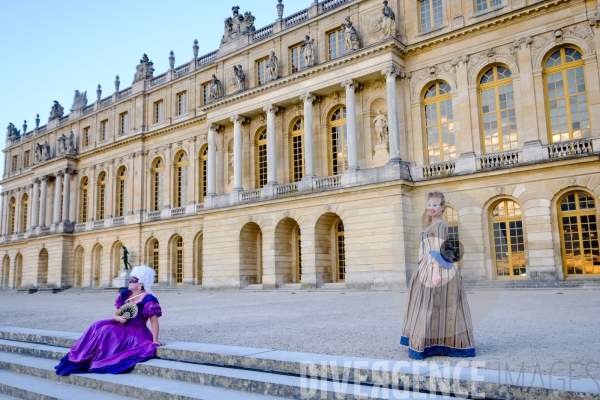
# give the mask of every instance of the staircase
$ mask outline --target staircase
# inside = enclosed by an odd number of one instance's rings
[[[574,380],[572,391],[561,392],[524,381],[525,387],[498,381],[497,371],[481,369],[475,379],[471,368],[456,369],[433,363],[363,359],[350,357],[297,353],[265,349],[181,342],[171,342],[157,349],[157,358],[136,365],[131,372],[117,375],[85,374],[62,377],[55,374],[54,367],[80,334],[9,327],[0,327],[0,400],[10,398],[33,399],[84,399],[88,400],[119,399],[203,399],[260,400],[284,398],[289,399],[439,399],[453,397],[466,398],[465,393],[476,399],[539,398],[567,399],[578,398],[600,398],[590,379]],[[559,387],[560,377],[552,377],[554,387]]]

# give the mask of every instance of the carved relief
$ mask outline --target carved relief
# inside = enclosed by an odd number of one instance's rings
[[[450,61],[442,63],[419,70],[413,73],[406,73],[406,79],[411,81],[411,97],[414,101],[418,99],[417,89],[421,84],[427,80],[433,80],[438,78],[438,74],[443,73],[448,76],[449,76],[456,82],[456,64]]]

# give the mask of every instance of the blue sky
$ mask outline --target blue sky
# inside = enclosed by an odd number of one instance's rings
[[[87,91],[88,105],[95,101],[97,84],[101,84],[104,98],[113,92],[115,75],[119,75],[122,89],[130,86],[139,60],[145,52],[153,62],[156,75],[166,72],[169,66],[168,59],[171,49],[176,54],[175,66],[191,61],[193,40],[198,39],[200,56],[218,48],[223,32],[223,20],[231,14],[231,6],[238,5],[241,12],[251,11],[256,18],[255,27],[259,29],[275,21],[277,17],[276,0],[237,0],[223,1],[189,0],[170,1],[110,0],[97,1],[65,0],[58,1],[38,0],[2,0],[0,7],[3,17],[0,26],[0,125],[3,149],[7,125],[12,122],[22,131],[23,120],[27,120],[28,131],[34,127],[36,114],[40,115],[40,126],[46,125],[53,100],[57,100],[65,109],[65,115],[73,102],[74,90]],[[312,0],[284,0],[284,17],[311,6]],[[0,166],[4,170],[4,155],[0,153]]]

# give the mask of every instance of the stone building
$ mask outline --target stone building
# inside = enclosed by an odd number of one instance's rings
[[[418,262],[420,233],[426,222],[426,193],[438,189],[446,194],[446,218],[452,240],[460,242],[462,276],[469,280],[590,278],[600,276],[598,225],[600,177],[599,9],[597,0],[372,0],[315,0],[308,8],[285,18],[281,1],[276,6],[278,19],[262,29],[254,28],[255,17],[234,7],[218,50],[200,57],[195,43],[193,60],[176,68],[172,53],[168,72],[156,76],[149,56],[141,58],[132,86],[120,91],[117,77],[114,93],[87,105],[86,94],[77,92],[71,113],[63,117],[63,107],[55,103],[48,124],[29,131],[9,125],[2,183],[0,282],[4,288],[109,287],[120,270],[123,245],[127,247],[131,264],[145,263],[156,269],[158,285],[200,285],[208,289],[299,285],[307,289],[335,283],[352,289],[406,284]]]

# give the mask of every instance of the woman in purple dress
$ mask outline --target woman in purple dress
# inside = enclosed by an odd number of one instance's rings
[[[118,315],[116,310],[112,319],[95,322],[76,342],[68,353],[55,368],[58,375],[68,375],[72,373],[109,373],[114,374],[126,371],[133,367],[136,363],[145,361],[155,356],[156,348],[163,345],[158,341],[159,331],[158,317],[162,315],[161,308],[156,297],[152,296],[151,289],[154,282],[155,270],[143,265],[133,268],[128,290],[123,290],[117,298],[115,305],[117,310],[125,304],[135,304],[137,308],[137,315],[129,319]],[[150,319],[151,331],[146,325]]]

